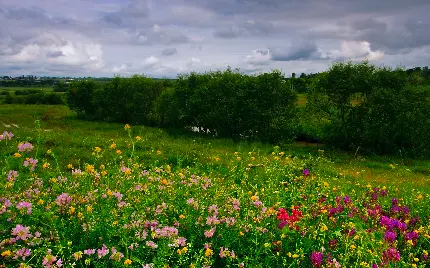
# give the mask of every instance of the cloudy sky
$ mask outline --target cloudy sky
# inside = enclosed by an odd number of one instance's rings
[[[430,0],[118,0],[0,0],[0,75],[19,75],[24,74],[66,76],[104,76],[142,74],[159,77],[175,77],[178,73],[199,72],[222,69],[228,66],[250,73],[280,69],[289,76],[292,72],[307,73],[325,70],[334,61],[351,59],[357,61],[366,59],[378,65],[413,67],[430,65]]]

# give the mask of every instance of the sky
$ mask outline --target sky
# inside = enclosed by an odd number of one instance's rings
[[[0,75],[77,76],[127,76],[138,74],[156,77],[175,77],[179,74],[220,70],[230,67],[251,74],[279,69],[289,77],[292,73],[312,73],[324,71],[335,61],[358,61],[367,60],[377,65],[407,68],[430,65],[430,0],[117,0],[0,0]]]

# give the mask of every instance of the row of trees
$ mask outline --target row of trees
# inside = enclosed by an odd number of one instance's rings
[[[136,123],[169,128],[198,128],[204,132],[223,137],[256,139],[276,143],[290,141],[306,132],[308,138],[314,138],[342,148],[383,153],[408,153],[416,155],[430,155],[430,108],[429,89],[420,83],[413,83],[410,73],[404,70],[378,67],[365,62],[356,64],[350,63],[336,63],[327,71],[310,77],[292,78],[287,81],[279,71],[251,76],[230,70],[199,74],[195,73],[179,76],[174,83],[163,83],[144,76],[134,76],[130,78],[117,77],[110,81],[102,84],[91,80],[72,83],[68,93],[68,103],[71,108],[90,118],[130,123]],[[297,106],[297,92],[292,84],[298,79],[306,80],[307,106]]]

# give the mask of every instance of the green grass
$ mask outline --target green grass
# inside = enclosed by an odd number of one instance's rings
[[[367,157],[340,152],[317,144],[298,143],[281,147],[257,142],[234,142],[230,140],[213,138],[183,131],[98,122],[81,121],[66,106],[18,105],[0,105],[0,129],[15,134],[10,140],[4,136],[0,138],[0,223],[0,267],[38,267],[44,262],[58,265],[60,257],[63,266],[91,267],[163,267],[311,267],[316,254],[330,253],[342,267],[368,267],[372,264],[386,262],[397,267],[408,267],[416,263],[426,268],[430,241],[429,208],[430,202],[428,161],[375,156]],[[388,243],[385,238],[388,226],[382,220],[383,216],[391,222],[397,220],[395,243]],[[396,252],[401,258],[384,260],[388,250]],[[103,248],[110,251],[108,255],[90,252]],[[28,142],[26,149],[22,147],[22,142]],[[416,238],[407,238],[416,233]]]
[[[106,148],[114,141],[119,144],[127,145],[129,138],[120,131],[122,124],[101,122],[94,122],[79,120],[74,112],[63,106],[29,105],[0,105],[0,128],[14,132],[23,141],[27,139],[34,141],[35,127],[35,120],[41,120],[41,128],[42,152],[54,147],[63,158],[59,160],[63,166],[70,162],[74,164],[81,164],[89,160],[92,156],[87,154],[88,150],[97,146]],[[134,126],[133,135],[142,137],[144,141],[138,148],[137,154],[147,162],[156,161],[161,164],[182,165],[180,166],[203,164],[222,169],[229,168],[230,164],[236,159],[235,152],[245,155],[249,152],[255,152],[259,155],[266,156],[271,154],[275,145],[252,142],[235,142],[231,140],[214,138],[183,131],[161,129],[142,126]],[[323,154],[330,161],[323,166],[315,167],[321,171],[329,174],[340,173],[350,178],[368,183],[376,182],[408,189],[419,188],[430,192],[430,161],[409,159],[403,159],[387,156],[361,156],[339,151],[320,144],[297,143],[279,148],[287,155],[304,158]],[[161,150],[161,154],[156,153]]]

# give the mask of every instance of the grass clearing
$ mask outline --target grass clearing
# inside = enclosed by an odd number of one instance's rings
[[[382,157],[356,156],[318,145],[301,143],[279,148],[272,145],[212,138],[193,133],[110,123],[81,121],[66,106],[20,105],[0,105],[0,127],[5,131],[0,142],[0,163],[2,175],[0,182],[0,255],[0,265],[18,267],[76,266],[81,267],[286,267],[352,267],[377,265],[408,267],[415,263],[424,268],[427,264],[430,247],[430,221],[428,208],[430,204],[428,161]],[[35,120],[40,120],[40,126],[35,127]]]

